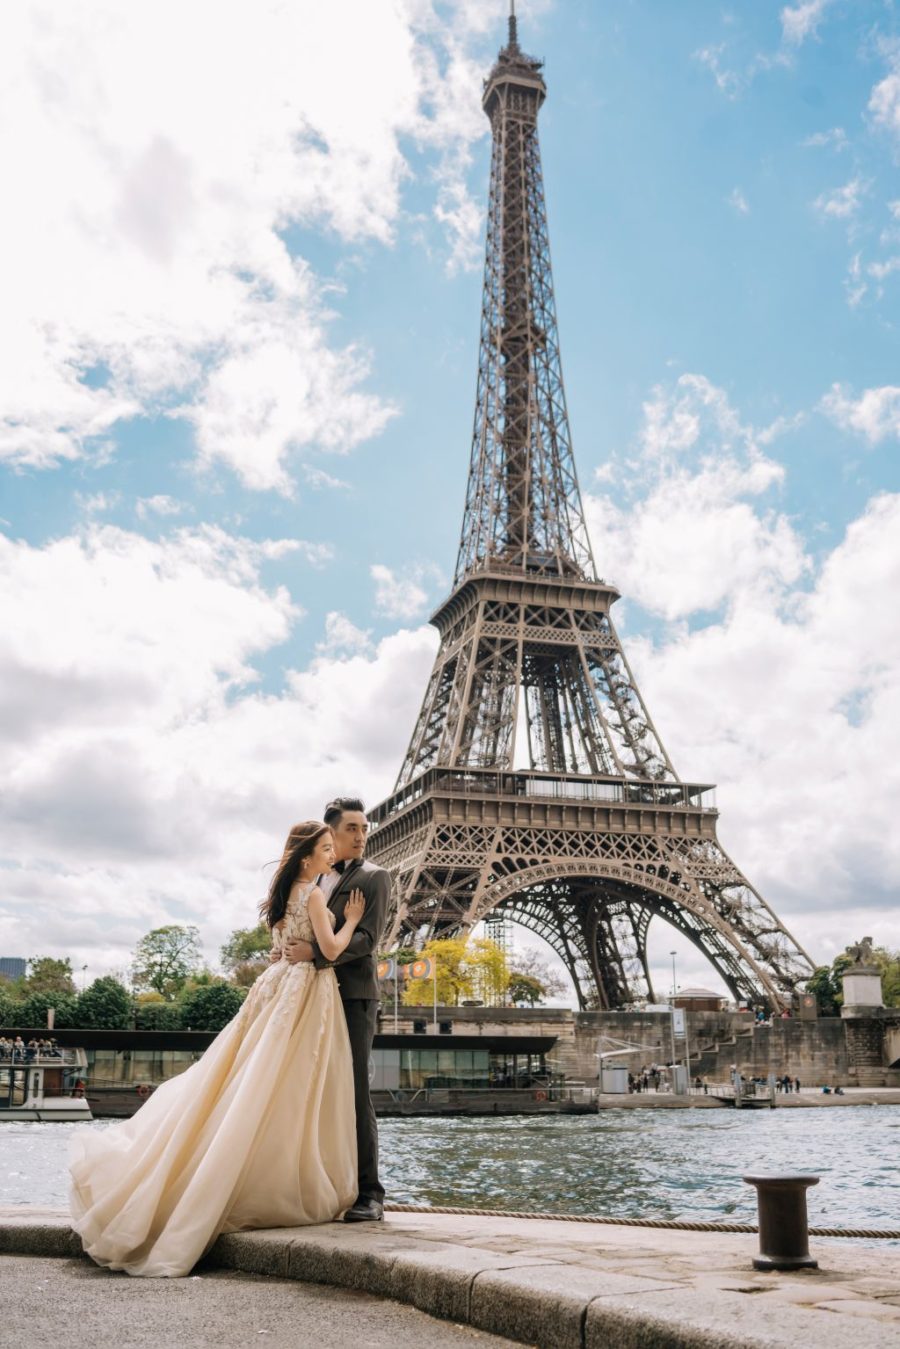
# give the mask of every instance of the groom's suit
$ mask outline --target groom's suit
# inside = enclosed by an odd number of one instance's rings
[[[378,997],[375,957],[386,921],[390,898],[390,878],[387,871],[369,861],[347,861],[327,899],[328,908],[336,915],[336,932],[342,927],[347,899],[354,889],[361,889],[365,900],[364,914],[344,951],[333,962],[326,959],[314,943],[314,962],[317,970],[334,966],[347,1023],[353,1063],[359,1178],[359,1198],[383,1202],[384,1190],[378,1176],[378,1147],[377,1124],[369,1086],[369,1062],[376,1024]]]

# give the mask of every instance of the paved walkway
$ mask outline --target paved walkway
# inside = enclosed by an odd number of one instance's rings
[[[690,1349],[776,1349],[806,1343],[821,1349],[885,1349],[900,1346],[900,1249],[896,1244],[813,1238],[810,1247],[821,1268],[792,1274],[762,1274],[751,1269],[757,1237],[503,1218],[392,1214],[384,1225],[342,1225],[241,1234],[220,1238],[210,1260],[218,1268],[352,1290],[407,1303],[427,1313],[510,1340],[549,1349]],[[0,1210],[0,1252],[70,1255],[78,1248],[63,1215],[50,1210]],[[112,1288],[122,1289],[122,1276],[96,1275]]]
[[[251,1345],[266,1349],[293,1349],[314,1345],[319,1349],[508,1349],[511,1341],[438,1320],[410,1306],[359,1292],[217,1270],[184,1280],[139,1280],[107,1273],[81,1259],[57,1259],[0,1255],[0,1344],[21,1349],[68,1349],[77,1344],[97,1349],[245,1349]]]

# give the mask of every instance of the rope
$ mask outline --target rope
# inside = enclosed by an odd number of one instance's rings
[[[550,1212],[530,1212],[462,1207],[427,1207],[420,1205],[391,1203],[384,1206],[387,1212],[427,1215],[438,1214],[461,1216],[478,1216],[550,1221],[562,1221],[590,1224],[720,1233],[756,1234],[759,1230],[755,1224],[735,1222],[729,1223],[694,1220],[671,1220],[562,1214]],[[877,1238],[900,1239],[900,1230],[817,1227],[809,1227],[808,1231],[811,1236],[859,1238]]]

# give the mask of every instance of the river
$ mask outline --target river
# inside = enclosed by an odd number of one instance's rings
[[[461,1119],[425,1118],[380,1120],[382,1172],[390,1200],[427,1205],[453,1205],[648,1218],[755,1219],[755,1193],[740,1178],[745,1171],[806,1170],[821,1175],[821,1183],[808,1193],[810,1220],[813,1225],[897,1227],[900,1220],[900,1108],[863,1105],[829,1110],[724,1111],[610,1110],[597,1115]],[[66,1154],[73,1129],[116,1127],[110,1120],[84,1126],[47,1123],[0,1123],[0,1204],[66,1205]]]

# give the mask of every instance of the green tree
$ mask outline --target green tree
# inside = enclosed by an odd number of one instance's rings
[[[20,999],[12,997],[5,990],[0,993],[0,1028],[12,1028],[20,1025],[20,1011],[22,1004]]]
[[[239,929],[232,932],[228,940],[220,949],[220,962],[233,984],[241,988],[249,988],[268,966],[272,939],[270,930],[266,922],[260,922],[255,928]]]
[[[74,996],[76,991],[70,958],[58,959],[50,957],[35,957],[29,960],[25,982],[25,993],[29,996],[35,994],[61,994]]]
[[[839,1015],[838,992],[833,981],[831,967],[827,966],[816,967],[812,976],[807,982],[807,992],[815,996],[819,1016],[831,1017]]]
[[[199,931],[196,926],[172,924],[153,929],[142,937],[135,948],[132,970],[132,981],[136,990],[152,989],[171,1001],[175,998],[189,977],[199,969],[201,958]]]
[[[529,1006],[534,1007],[542,1002],[546,993],[545,987],[540,980],[529,974],[514,971],[509,975],[508,984],[508,992],[511,1002],[517,1006]]]
[[[75,1012],[76,1019],[75,1023],[78,1027],[104,1029],[124,1029],[130,1027],[132,1016],[132,1005],[129,993],[119,981],[109,975],[97,979],[78,997]]]
[[[46,1028],[48,1009],[54,1008],[54,1028],[69,1028],[77,1025],[78,1001],[74,995],[67,995],[60,993],[34,992],[19,1004],[19,1025],[35,1028]]]
[[[885,1006],[893,1008],[900,1007],[900,950],[892,953],[885,952],[888,958],[882,969],[882,980],[883,994]]]
[[[252,928],[234,930],[226,942],[220,949],[220,959],[223,969],[233,978],[239,968],[248,964],[258,964],[261,970],[267,963],[272,940],[270,929],[265,922],[260,922],[256,927]]]
[[[525,975],[541,984],[541,1002],[548,997],[564,995],[568,989],[567,983],[557,971],[553,969],[544,957],[537,951],[530,949],[516,955],[511,962],[511,977],[515,975]]]
[[[181,1024],[183,1029],[219,1031],[235,1016],[243,1001],[244,993],[229,982],[221,981],[197,987],[180,1001]]]
[[[178,1030],[182,1029],[182,1005],[161,1000],[150,1002],[140,1002],[134,1007],[135,1029],[145,1031],[155,1031]]]

